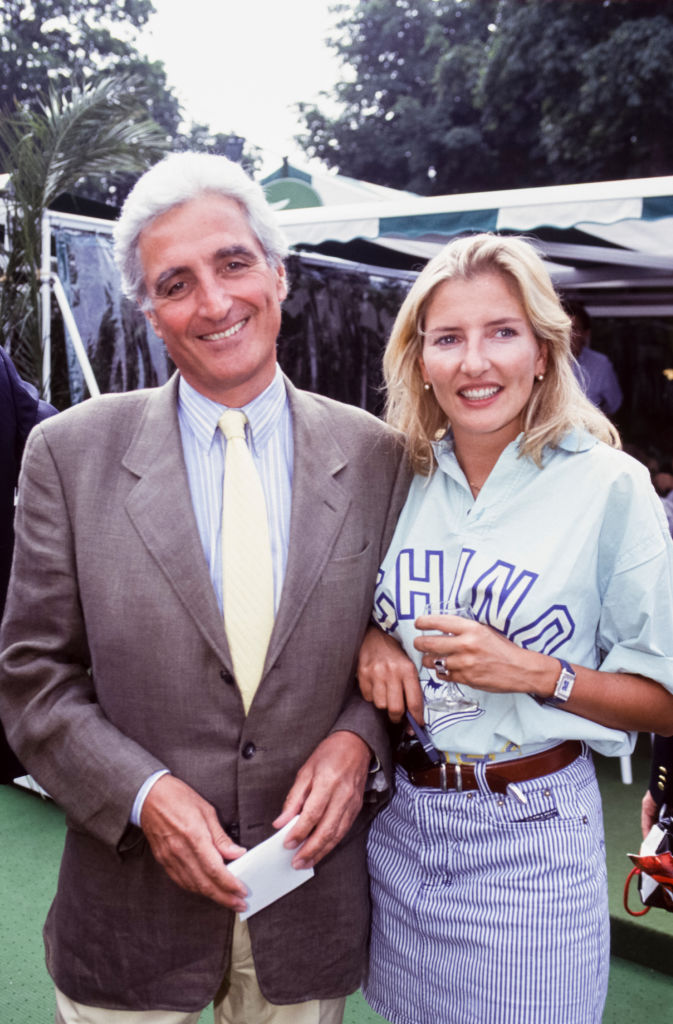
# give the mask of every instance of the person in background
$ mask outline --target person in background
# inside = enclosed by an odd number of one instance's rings
[[[68,828],[57,893],[44,928],[48,968],[56,985],[57,1024],[193,1024],[213,999],[216,1021],[240,1024],[335,1024],[342,1019],[345,997],[359,986],[366,952],[369,907],[365,852],[367,825],[386,795],[390,751],[384,722],[357,690],[354,668],[370,615],[376,572],[408,488],[409,475],[399,435],[367,412],[294,389],[276,363],[276,346],[286,285],[286,245],[260,187],[225,157],[186,153],[170,156],[140,178],[126,201],[116,231],[116,254],[126,294],[139,302],[179,371],[164,387],[90,400],[39,426],[26,449],[17,517],[16,556],[2,636],[0,699],[10,739],[34,777],[66,811]],[[227,865],[298,816],[285,840],[296,868],[315,868],[314,877],[244,921],[248,891]]]
[[[652,481],[657,493],[663,498],[673,491],[673,475],[669,470],[658,468],[652,475]]]
[[[671,816],[673,812],[673,739],[667,736],[653,735],[653,742],[649,784],[641,802],[641,827],[643,838],[647,836],[653,825],[658,821],[660,816]]]
[[[621,451],[613,424],[582,394],[570,366],[570,325],[539,255],[521,239],[480,235],[455,240],[430,261],[414,283],[397,317],[384,357],[388,422],[404,432],[416,475],[377,580],[374,615],[358,664],[362,694],[397,721],[409,712],[418,742],[405,735],[397,752],[396,790],[369,830],[369,859],[373,908],[369,969],[363,993],[374,1010],[396,1024],[476,1021],[492,1024],[599,1024],[606,994],[609,960],[609,922],[601,804],[591,751],[616,756],[632,751],[637,730],[673,731],[673,545],[646,469]],[[426,614],[425,603],[449,602],[444,613]]]
[[[673,490],[672,490],[661,498],[662,503],[670,531],[673,537]]]
[[[0,346],[0,620],[3,614],[10,574],[14,542],[14,519],[15,499],[21,461],[26,440],[35,424],[56,413],[56,409],[39,398],[37,390],[19,376],[12,360],[4,348]],[[25,770],[8,745],[3,727],[0,722],[0,784],[5,784],[25,774]]]
[[[652,476],[653,485],[662,502],[671,534],[673,535],[673,475],[669,469],[658,469]],[[665,462],[666,466],[671,467],[671,461],[668,457]]]
[[[571,349],[576,361],[574,368],[578,380],[590,401],[609,416],[613,416],[621,407],[623,396],[615,370],[608,356],[591,348],[591,317],[582,303],[574,300],[567,300],[564,304],[566,310],[571,319]]]

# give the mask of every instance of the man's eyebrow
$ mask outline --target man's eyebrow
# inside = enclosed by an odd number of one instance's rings
[[[258,254],[243,245],[235,245],[219,248],[214,254],[214,260],[219,261],[236,256],[243,257],[252,261],[259,259]],[[160,273],[153,286],[155,293],[159,294],[169,281],[175,277],[189,272],[190,268],[187,266],[176,266],[168,268]]]
[[[233,256],[242,256],[250,261],[259,259],[258,255],[246,246],[224,246],[220,249],[217,249],[214,254],[214,259],[218,261],[225,259],[229,259]],[[186,266],[169,266],[160,273],[154,285],[154,290],[158,296],[168,283],[181,274],[190,272],[190,267]]]
[[[167,283],[174,277],[186,273],[189,269],[186,267],[175,266],[162,271],[154,283],[153,288],[156,294],[160,294]]]

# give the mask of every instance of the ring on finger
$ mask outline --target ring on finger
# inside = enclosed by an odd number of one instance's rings
[[[433,663],[435,670],[438,676],[448,679],[449,677],[449,672],[446,663],[445,658],[436,658]]]

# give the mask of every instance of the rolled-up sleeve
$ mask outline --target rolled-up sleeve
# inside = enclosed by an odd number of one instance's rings
[[[613,570],[609,577],[603,601],[597,642],[605,655],[599,668],[607,672],[626,672],[640,675],[658,682],[673,693],[673,623],[670,618],[673,605],[673,547],[659,500],[653,491],[649,501],[643,501],[642,492],[638,504],[625,503],[621,534],[623,541],[612,550]]]

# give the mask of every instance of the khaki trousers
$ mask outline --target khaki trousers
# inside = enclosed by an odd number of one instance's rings
[[[236,917],[235,921],[228,989],[221,1001],[213,1005],[214,1024],[342,1024],[346,998],[326,1000],[314,1000],[297,1004],[277,1005],[269,1003],[262,994],[257,982],[247,925]],[[56,988],[56,1005],[55,1024],[198,1024],[202,1011],[192,1012],[161,1010],[114,1010],[83,1005],[70,999]]]

